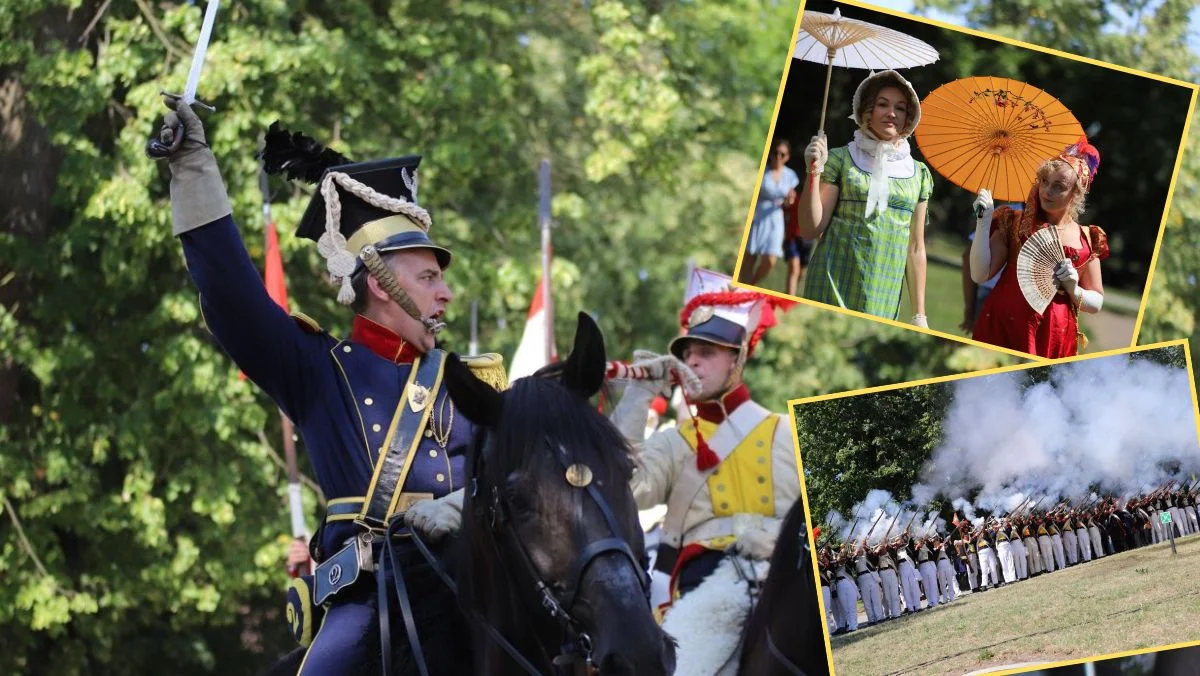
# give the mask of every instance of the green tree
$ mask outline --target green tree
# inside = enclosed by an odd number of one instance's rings
[[[907,499],[927,460],[942,439],[942,423],[952,399],[953,383],[936,383],[927,385],[832,399],[797,405],[794,413],[810,509],[815,519],[822,519],[833,508],[845,514],[872,489],[888,490],[899,500]]]

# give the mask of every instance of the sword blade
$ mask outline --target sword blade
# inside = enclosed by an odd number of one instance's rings
[[[193,58],[184,92],[181,100],[188,105],[196,101],[196,92],[203,67],[219,2],[219,0],[208,0],[205,14],[200,35],[194,51]]]

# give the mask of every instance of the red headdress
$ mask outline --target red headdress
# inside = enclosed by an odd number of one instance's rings
[[[1100,164],[1100,155],[1097,149],[1089,143],[1086,136],[1081,136],[1079,140],[1067,148],[1055,158],[1070,164],[1079,177],[1085,193],[1089,191]]]

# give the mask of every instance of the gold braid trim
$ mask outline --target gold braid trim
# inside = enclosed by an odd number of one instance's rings
[[[509,386],[508,379],[503,359],[499,354],[490,353],[482,355],[462,357],[462,361],[476,377],[498,391],[506,390]]]

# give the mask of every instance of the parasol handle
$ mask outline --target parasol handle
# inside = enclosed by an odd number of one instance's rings
[[[824,124],[827,110],[827,106],[830,87],[833,63],[836,53],[836,48],[828,48],[827,53],[827,72],[819,128],[819,134],[824,134]]]

